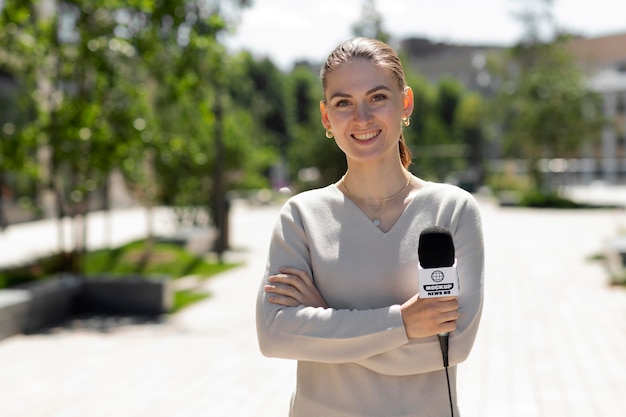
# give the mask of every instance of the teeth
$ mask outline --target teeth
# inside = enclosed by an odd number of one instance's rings
[[[353,137],[358,140],[368,140],[378,135],[379,131],[375,131],[377,132],[371,132],[363,134],[354,134]]]

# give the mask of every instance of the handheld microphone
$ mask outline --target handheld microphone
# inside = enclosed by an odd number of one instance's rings
[[[456,296],[459,292],[459,283],[456,269],[455,250],[451,233],[448,229],[438,226],[432,226],[423,230],[419,238],[418,254],[419,258],[419,268],[418,273],[421,298],[429,298],[445,296]],[[444,361],[444,366],[448,368],[448,333],[440,333],[439,337]]]
[[[418,274],[420,291],[419,296],[423,298],[430,298],[444,296],[457,296],[459,291],[459,283],[456,268],[455,250],[451,233],[448,229],[438,226],[425,228],[420,235],[418,247],[419,265]],[[438,335],[446,375],[451,417],[455,417],[448,369],[449,363],[448,351],[449,345],[449,332]]]

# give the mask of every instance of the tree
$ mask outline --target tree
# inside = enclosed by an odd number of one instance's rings
[[[161,188],[157,180],[174,176],[171,171],[156,169],[169,166],[178,171],[187,160],[192,169],[189,176],[180,176],[191,182],[210,184],[211,172],[205,170],[212,156],[205,145],[212,143],[213,133],[209,131],[215,119],[216,88],[222,81],[215,77],[217,65],[224,61],[224,50],[217,40],[217,35],[226,28],[220,13],[221,2],[178,0],[156,4],[152,2],[111,0],[91,1],[81,0],[34,4],[20,0],[3,5],[0,23],[9,29],[1,35],[9,58],[5,63],[33,100],[33,116],[16,135],[21,143],[31,143],[48,150],[49,157],[41,176],[57,197],[59,220],[67,214],[74,218],[74,253],[84,251],[87,231],[81,220],[89,209],[89,196],[105,185],[109,174],[116,167],[123,169],[141,201],[155,204],[166,195],[186,192],[191,186]],[[170,150],[182,141],[185,145],[178,165],[166,164],[173,160]],[[173,120],[174,115],[189,116],[187,125],[184,119]],[[61,251],[65,246],[61,232],[59,236]],[[247,5],[248,1],[232,1],[240,6]],[[43,6],[56,5],[51,11]],[[186,146],[190,137],[194,146]],[[204,194],[196,190],[195,196]]]
[[[245,125],[232,129],[231,114],[242,115],[228,98],[228,85],[235,84],[230,81],[230,59],[218,37],[229,28],[220,7],[227,1],[192,1],[178,0],[154,9],[141,20],[148,22],[139,26],[132,39],[138,50],[144,67],[149,68],[148,74],[155,83],[152,100],[158,118],[154,120],[152,140],[147,146],[149,164],[144,168],[133,165],[126,173],[130,183],[140,192],[146,179],[155,191],[145,202],[149,205],[164,203],[177,208],[180,219],[187,217],[196,225],[200,219],[199,212],[208,212],[206,218],[217,227],[218,237],[215,248],[220,258],[227,247],[227,209],[226,192],[233,180],[227,174],[230,169],[241,169],[252,156],[252,149],[238,146],[237,152],[228,152],[232,144],[241,144],[238,135],[252,135],[250,129],[244,132]],[[237,6],[243,7],[249,5],[249,1],[231,0]],[[153,173],[152,178],[145,176],[146,172]],[[143,145],[136,150],[141,152]]]
[[[315,188],[336,181],[346,169],[345,157],[334,141],[326,138],[320,118],[319,104],[323,94],[319,80],[309,68],[304,66],[295,67],[288,77],[288,97],[292,97],[289,106],[291,110],[290,129],[292,140],[289,147],[289,154],[290,170],[292,178],[296,179],[295,184],[299,189],[306,189]]]
[[[257,61],[249,53],[245,52],[235,57],[230,68],[226,91],[231,98],[233,105],[248,113],[254,124],[254,133],[247,138],[249,144],[247,149],[254,149],[254,165],[265,170],[267,176],[275,187],[285,185],[288,180],[285,175],[284,169],[287,163],[287,154],[291,139],[289,110],[287,104],[289,98],[286,83],[286,75],[277,68],[272,61],[267,58]]]
[[[509,55],[495,67],[502,80],[502,87],[494,103],[494,114],[498,115],[505,132],[504,139],[506,154],[527,159],[528,170],[533,187],[542,191],[549,191],[538,164],[540,158],[548,158],[576,156],[582,144],[598,136],[603,123],[598,97],[586,87],[584,76],[566,47],[567,35],[559,35],[551,41],[542,41],[537,28],[540,20],[550,15],[543,8],[537,16],[530,9],[522,15],[528,32],[521,42],[509,51]],[[550,1],[543,0],[544,5],[549,6]]]
[[[114,67],[113,62],[123,68],[134,51],[122,41],[107,43],[114,38],[110,34],[115,24],[112,14],[101,10],[97,13],[91,4],[81,2],[37,3],[17,1],[6,4],[2,11],[2,22],[12,29],[6,35],[6,48],[14,59],[9,62],[11,72],[18,78],[29,96],[33,97],[33,117],[19,133],[20,143],[35,143],[38,148],[47,150],[48,158],[43,161],[40,177],[56,197],[58,218],[62,219],[67,214],[74,218],[73,246],[75,254],[85,250],[86,232],[82,219],[88,209],[88,195],[102,185],[118,152],[110,133],[115,130],[111,124],[111,116],[125,103],[114,99],[123,96],[119,72]],[[65,247],[63,228],[59,226],[59,246],[62,251]],[[54,5],[55,9],[46,9],[46,5]],[[71,261],[72,267],[77,268],[76,262]]]
[[[404,129],[405,140],[412,150],[414,165],[410,168],[416,175],[426,178],[439,181],[457,181],[468,165],[467,156],[467,149],[474,145],[468,133],[471,127],[470,123],[476,123],[466,112],[466,107],[465,103],[469,95],[456,80],[445,78],[434,85],[429,84],[425,79],[418,74],[414,74],[408,69],[406,74],[407,82],[413,90],[415,103],[411,126]]]
[[[460,181],[462,186],[470,191],[474,191],[477,186],[483,184],[485,175],[487,169],[484,165],[484,143],[485,139],[484,126],[486,119],[484,102],[481,96],[475,93],[470,93],[463,96],[458,109],[455,120],[455,130],[454,135],[458,137],[458,142],[464,145],[461,149],[464,155],[467,159],[467,170],[460,175]]]

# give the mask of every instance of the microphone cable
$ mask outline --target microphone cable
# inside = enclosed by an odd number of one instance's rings
[[[449,373],[448,369],[449,365],[448,351],[449,345],[449,333],[444,333],[438,335],[440,345],[442,354],[443,362],[444,367],[446,376],[448,393],[449,397],[449,403],[450,407],[451,417],[454,417],[454,410],[451,391],[451,387]]]

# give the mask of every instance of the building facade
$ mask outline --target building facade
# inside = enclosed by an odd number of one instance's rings
[[[568,46],[586,76],[589,88],[601,95],[603,103],[603,112],[609,122],[603,130],[602,137],[588,142],[599,145],[588,145],[579,151],[579,157],[563,161],[559,165],[561,171],[551,174],[563,177],[561,183],[588,184],[599,181],[609,184],[626,184],[626,33],[591,38],[575,37],[568,42]],[[492,45],[464,45],[433,42],[426,39],[413,38],[401,41],[400,48],[406,57],[412,69],[420,73],[431,83],[435,83],[444,77],[451,77],[457,80],[469,90],[477,92],[488,98],[497,91],[497,82],[493,80],[486,67],[487,55],[505,52],[506,48]],[[488,149],[487,158],[499,158],[497,145]]]
[[[603,129],[599,147],[585,149],[583,157],[584,162],[579,173],[581,180],[585,183],[599,180],[609,184],[626,184],[626,33],[588,39],[577,38],[570,41],[569,46],[584,72],[587,74],[589,88],[602,96],[604,114],[609,122]]]

